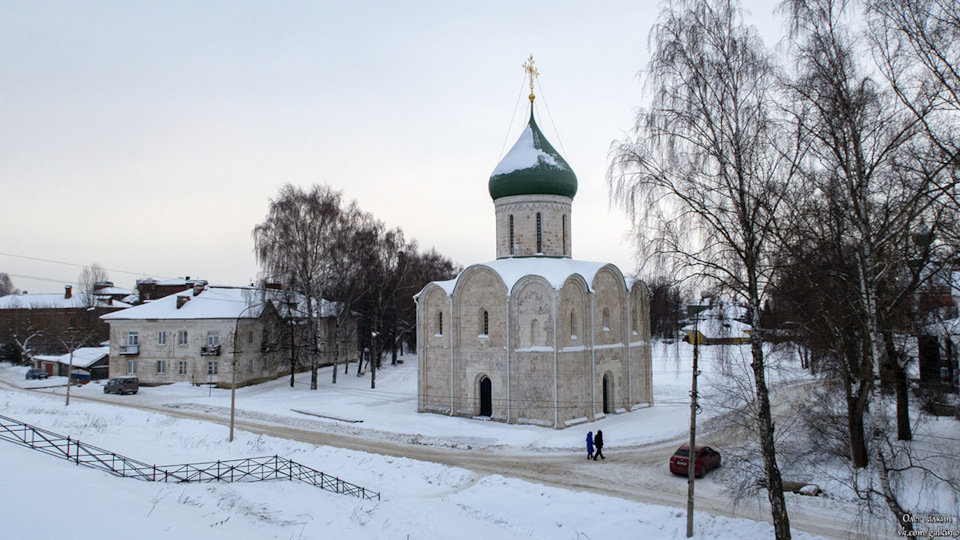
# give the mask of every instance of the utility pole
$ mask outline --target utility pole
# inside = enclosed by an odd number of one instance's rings
[[[688,490],[687,513],[686,536],[689,538],[693,536],[694,490],[695,483],[696,435],[697,396],[698,360],[698,347],[700,340],[700,335],[698,330],[699,312],[694,315],[694,330],[692,334],[693,352],[691,399],[690,430],[688,460]]]
[[[66,392],[66,399],[65,406],[68,406],[70,403],[70,389],[72,380],[73,358],[74,350],[71,346],[70,353],[69,363],[68,370],[68,378]]]

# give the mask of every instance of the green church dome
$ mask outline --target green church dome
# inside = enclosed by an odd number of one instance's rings
[[[576,175],[566,161],[549,143],[536,124],[531,106],[531,113],[528,125],[518,140],[497,166],[491,175],[488,186],[489,192],[494,201],[502,197],[520,195],[558,195],[573,198],[577,192],[578,186]]]

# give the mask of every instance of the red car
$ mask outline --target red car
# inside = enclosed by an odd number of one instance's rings
[[[707,472],[720,466],[721,464],[721,458],[720,453],[710,447],[702,446],[696,446],[696,453],[694,471],[696,477],[701,477]],[[669,467],[671,472],[675,474],[688,475],[689,451],[689,444],[685,444],[680,446],[670,459]]]

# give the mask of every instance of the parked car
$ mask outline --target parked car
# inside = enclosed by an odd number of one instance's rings
[[[25,377],[27,380],[36,379],[47,379],[48,375],[43,369],[37,368],[30,368],[26,373]]]
[[[131,394],[136,394],[139,388],[138,378],[134,377],[120,377],[116,378],[110,379],[104,387],[104,394],[115,393],[120,395]]]
[[[696,446],[695,451],[694,472],[696,477],[701,477],[707,472],[720,466],[721,464],[721,456],[719,452],[707,446]],[[688,475],[689,469],[689,444],[682,444],[670,459],[669,466],[671,472],[675,474]]]

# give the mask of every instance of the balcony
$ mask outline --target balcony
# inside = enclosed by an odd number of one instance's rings
[[[139,355],[139,345],[121,345],[119,348],[119,355]]]
[[[221,348],[220,345],[209,345],[201,347],[201,356],[219,356]]]

